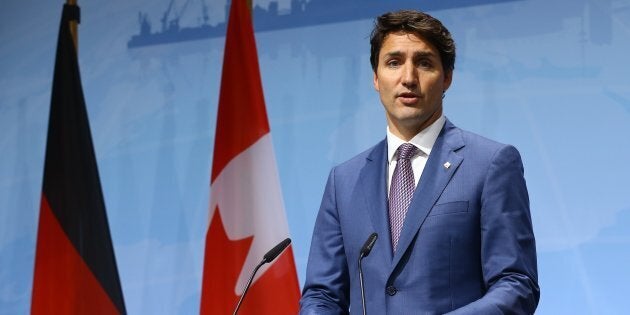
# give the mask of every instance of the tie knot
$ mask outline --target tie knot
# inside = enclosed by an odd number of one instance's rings
[[[401,159],[409,159],[415,155],[418,150],[418,148],[417,147],[410,143],[403,143],[403,144],[399,146],[397,150],[398,152],[398,158]]]

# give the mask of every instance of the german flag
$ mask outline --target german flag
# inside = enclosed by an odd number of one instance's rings
[[[81,83],[76,50],[70,30],[70,21],[79,21],[79,8],[75,5],[64,5],[58,40],[53,82],[40,214],[37,240],[31,314],[125,314],[126,312],[111,239],[95,156]]]

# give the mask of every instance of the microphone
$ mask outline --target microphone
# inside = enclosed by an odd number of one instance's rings
[[[266,253],[263,258],[263,263],[267,263],[273,261],[291,242],[291,238],[287,238],[278,244],[273,248]]]
[[[270,250],[264,255],[262,260],[254,269],[237,304],[235,309],[232,315],[236,315],[252,282],[255,275],[260,267],[266,263],[272,262],[277,256],[279,256],[282,251],[288,247],[291,242],[291,238],[287,238],[281,242],[274,247]]]
[[[358,261],[359,275],[360,280],[361,296],[362,303],[363,309],[363,315],[366,315],[366,308],[365,297],[362,265],[361,263],[363,258],[369,255],[378,237],[378,233],[372,233],[368,238],[361,249]]]

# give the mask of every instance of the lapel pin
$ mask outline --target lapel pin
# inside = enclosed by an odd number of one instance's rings
[[[449,162],[447,162],[442,165],[447,169],[451,166],[451,163]]]

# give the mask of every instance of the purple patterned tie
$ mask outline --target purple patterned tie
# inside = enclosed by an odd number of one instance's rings
[[[393,252],[395,253],[406,214],[415,189],[415,184],[413,172],[410,159],[416,154],[418,148],[409,143],[403,143],[397,150],[398,160],[392,176],[390,188],[389,207],[390,226]]]

